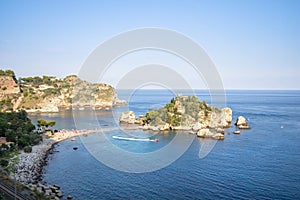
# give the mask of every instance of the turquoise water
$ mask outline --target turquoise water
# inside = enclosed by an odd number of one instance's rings
[[[219,141],[205,159],[199,159],[199,149],[206,141],[195,138],[189,148],[180,158],[170,165],[157,171],[137,174],[118,171],[110,168],[95,159],[86,149],[79,138],[74,141],[69,140],[59,143],[55,148],[55,153],[50,155],[48,163],[44,170],[43,179],[47,183],[60,185],[65,195],[72,194],[75,199],[300,199],[300,194],[300,97],[300,91],[227,91],[227,106],[232,107],[234,120],[241,114],[249,120],[252,130],[242,131],[240,135],[230,134],[234,127],[226,131],[224,141]],[[159,107],[169,101],[173,94],[167,91],[145,90],[136,92],[129,103],[129,109],[135,111],[137,115],[143,114],[150,108]],[[153,137],[160,138],[160,143],[144,142],[121,141],[110,139],[114,144],[127,151],[142,153],[155,151],[170,143],[177,133],[167,134],[157,134]],[[104,128],[116,126],[113,115],[127,109],[119,106],[112,111],[97,111],[98,123]],[[75,128],[74,121],[70,112],[63,112],[55,114],[42,116],[47,119],[56,119],[58,128],[64,128],[68,129]],[[83,111],[80,115],[83,122],[90,128],[97,128],[88,111]],[[197,91],[198,98],[211,102],[207,91]],[[115,135],[123,135],[121,131],[116,130],[105,133],[108,139]],[[152,132],[132,131],[132,135],[153,136]],[[83,139],[89,141],[96,141],[97,133]],[[125,91],[118,93],[121,98],[126,96]],[[41,116],[31,116],[33,122]],[[77,151],[72,150],[74,146],[78,147]]]

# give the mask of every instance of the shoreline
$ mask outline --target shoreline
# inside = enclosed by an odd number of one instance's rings
[[[32,153],[25,153],[22,150],[18,156],[19,160],[18,164],[15,166],[16,178],[17,181],[25,185],[33,184],[37,184],[41,181],[40,179],[42,175],[43,169],[46,163],[47,163],[47,159],[49,154],[53,149],[55,145],[62,141],[83,135],[86,135],[94,133],[103,132],[103,130],[62,130],[51,135],[48,133],[43,133],[43,141],[39,144],[32,147]],[[11,178],[13,178],[13,174],[10,174]]]

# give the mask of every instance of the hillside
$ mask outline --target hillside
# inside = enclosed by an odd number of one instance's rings
[[[232,119],[232,112],[230,108],[221,109],[214,107],[210,106],[204,101],[201,102],[196,96],[185,96],[179,95],[174,98],[167,104],[162,108],[158,110],[151,110],[146,113],[144,123],[153,126],[159,126],[163,125],[168,124],[172,127],[192,127],[198,124],[202,127],[226,127],[230,126]]]
[[[10,111],[25,110],[28,112],[57,112],[61,110],[72,109],[83,109],[88,108],[103,109],[107,109],[117,105],[125,104],[126,102],[119,100],[113,87],[104,83],[98,83],[94,84],[84,81],[73,75],[60,79],[53,76],[34,77],[20,78],[17,80],[14,73],[10,70],[4,71],[0,69],[0,111]]]

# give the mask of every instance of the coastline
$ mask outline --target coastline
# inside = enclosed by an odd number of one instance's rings
[[[18,164],[15,166],[16,178],[17,181],[25,185],[33,184],[37,184],[39,183],[43,168],[47,161],[47,157],[56,144],[60,142],[77,136],[86,135],[94,133],[102,132],[104,130],[62,130],[57,132],[50,136],[49,133],[44,133],[42,137],[43,137],[43,141],[39,144],[32,147],[32,153],[26,153],[22,151],[18,156],[19,160]],[[12,179],[14,174],[11,174]]]

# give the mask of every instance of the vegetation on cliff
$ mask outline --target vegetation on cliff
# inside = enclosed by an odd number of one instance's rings
[[[121,114],[119,119],[120,123],[134,124],[139,124],[141,129],[158,131],[179,130],[191,131],[196,134],[199,130],[211,128],[214,129],[219,133],[224,132],[223,128],[226,128],[230,126],[232,121],[232,110],[229,108],[222,108],[222,109],[210,106],[204,101],[200,101],[196,96],[188,96],[178,95],[163,107],[157,110],[149,110],[145,115],[135,119],[135,115],[133,111],[126,111]],[[212,135],[212,137],[219,139],[224,137],[218,134],[219,135]]]
[[[178,97],[172,98],[170,102],[165,105],[164,107],[157,110],[151,110],[147,112],[145,116],[144,123],[153,126],[163,125],[167,123],[172,126],[176,127],[177,126],[186,126],[196,122],[204,122],[209,115],[212,111],[212,109],[217,110],[217,108],[213,108],[204,101],[201,102],[196,96],[185,96],[179,95]]]
[[[56,112],[63,109],[80,108],[94,107],[95,109],[108,108],[120,104],[124,104],[125,102],[119,100],[114,88],[112,86],[102,83],[95,83],[95,84],[84,81],[73,75],[60,79],[53,76],[34,77],[20,78],[17,80],[13,71],[9,70],[4,71],[0,69],[0,83],[1,87],[0,94],[0,110],[5,111],[25,110],[29,112],[33,112],[37,111],[42,112]]]
[[[15,73],[11,70],[1,70],[0,68],[0,76],[6,76],[15,77]]]

